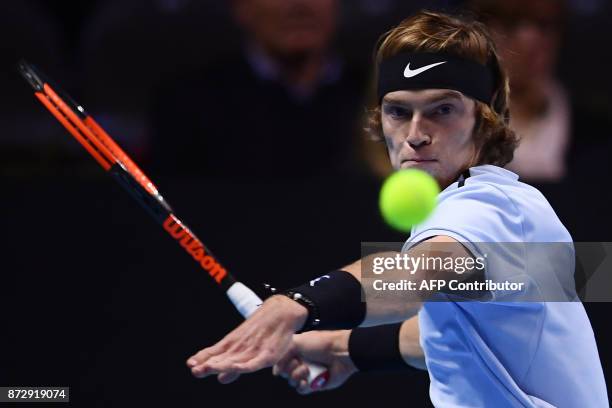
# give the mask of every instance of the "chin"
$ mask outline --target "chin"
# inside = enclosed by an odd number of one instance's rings
[[[398,170],[405,169],[418,169],[424,171],[434,178],[437,182],[441,185],[442,180],[440,179],[439,162],[435,161],[415,162],[413,161],[406,161],[401,163]]]

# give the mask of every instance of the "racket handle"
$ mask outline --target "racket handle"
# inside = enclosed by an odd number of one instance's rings
[[[325,366],[312,362],[304,361],[304,362],[308,368],[308,377],[307,379],[310,389],[315,391],[320,389],[326,385],[329,379],[330,375],[329,370]]]
[[[263,302],[259,296],[249,288],[241,282],[234,282],[226,292],[228,297],[241,315],[246,319],[256,311],[256,310]]]
[[[259,297],[259,296],[245,285],[240,282],[234,282],[226,292],[228,297],[242,316],[246,319],[264,302]],[[329,370],[324,366],[310,362],[305,362],[309,370],[308,383],[312,390],[317,390],[323,387],[329,379]]]

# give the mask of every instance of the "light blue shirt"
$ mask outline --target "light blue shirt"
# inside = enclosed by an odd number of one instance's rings
[[[425,302],[419,313],[420,339],[431,381],[430,396],[435,407],[608,407],[606,386],[592,329],[582,303],[578,301],[571,302],[531,301],[518,301],[510,295],[493,294],[493,301]],[[571,237],[545,198],[537,189],[518,181],[517,175],[500,167],[486,165],[470,168],[470,177],[454,183],[439,194],[437,208],[426,221],[414,228],[404,250],[428,238],[439,235],[449,236],[465,244],[475,257],[492,250],[483,243],[522,243],[526,245],[497,245],[504,250],[503,256],[490,257],[486,265],[485,278],[516,278],[528,282],[527,289],[541,294],[555,282],[555,291],[573,300],[575,294],[573,286],[574,254]],[[534,255],[531,243],[560,243],[562,249],[556,262]]]

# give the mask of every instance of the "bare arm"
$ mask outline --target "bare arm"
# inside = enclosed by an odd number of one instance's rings
[[[415,316],[404,322],[400,330],[400,340],[399,338],[400,351],[406,363],[418,369],[427,370],[423,349],[421,348],[419,338],[420,333],[419,330],[418,316]]]
[[[242,373],[251,372],[274,365],[289,351],[294,333],[302,327],[308,317],[308,309],[285,296],[272,296],[249,318],[215,345],[204,349],[188,359],[187,364],[195,376],[200,377],[211,375],[218,375],[221,382],[232,382]],[[365,320],[360,326],[371,326],[404,321],[414,316],[431,292],[413,291],[403,291],[371,292],[369,288],[372,278],[367,276],[362,277],[362,269],[372,260],[368,257],[342,268],[359,280],[366,294],[367,307]],[[438,236],[418,244],[409,251],[409,256],[424,257],[440,256],[434,245],[442,243],[451,244],[444,252],[444,256],[461,257],[471,257],[468,251],[458,242],[452,238],[444,236]],[[416,340],[418,336],[414,326],[407,325],[405,330],[407,361],[413,361],[418,351]],[[420,267],[410,274],[413,281],[442,278],[438,271]],[[406,270],[397,270],[385,271],[385,279],[389,281],[398,281],[407,277]]]
[[[407,278],[419,284],[422,280],[458,278],[456,275],[420,267],[410,274],[405,270],[387,270],[382,274],[375,277],[371,272],[365,276],[361,276],[373,263],[373,259],[377,257],[394,257],[398,253],[386,252],[370,255],[347,266],[343,269],[351,274],[360,281],[366,294],[367,306],[366,317],[361,326],[365,327],[370,326],[401,322],[415,316],[422,304],[435,291],[425,291],[413,290],[397,291],[389,290],[377,291],[373,289],[373,282],[377,279],[382,279],[386,282],[397,282]],[[444,257],[473,257],[462,244],[449,236],[437,236],[416,245],[408,251],[407,255],[412,257],[431,258],[440,257],[440,251],[444,252]]]

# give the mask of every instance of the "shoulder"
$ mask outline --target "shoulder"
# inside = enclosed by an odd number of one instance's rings
[[[539,190],[518,180],[518,176],[510,171],[494,166],[487,165],[470,168],[470,176],[463,184],[459,182],[454,183],[443,191],[438,198],[438,205],[430,218],[414,229],[412,239],[421,240],[432,234],[449,235],[443,231],[453,232],[460,237],[459,241],[482,242],[571,242],[571,236],[558,217],[551,205]]]
[[[517,192],[523,192],[530,191],[534,196],[538,196],[537,190],[518,181],[514,174],[501,168],[496,168],[486,172],[471,171],[472,175],[463,183],[459,182],[454,183],[443,191],[438,198],[438,205],[430,217],[425,222],[414,229],[412,239],[419,241],[433,234],[450,236],[462,242],[522,242],[525,238],[523,230],[524,215],[516,200]]]

